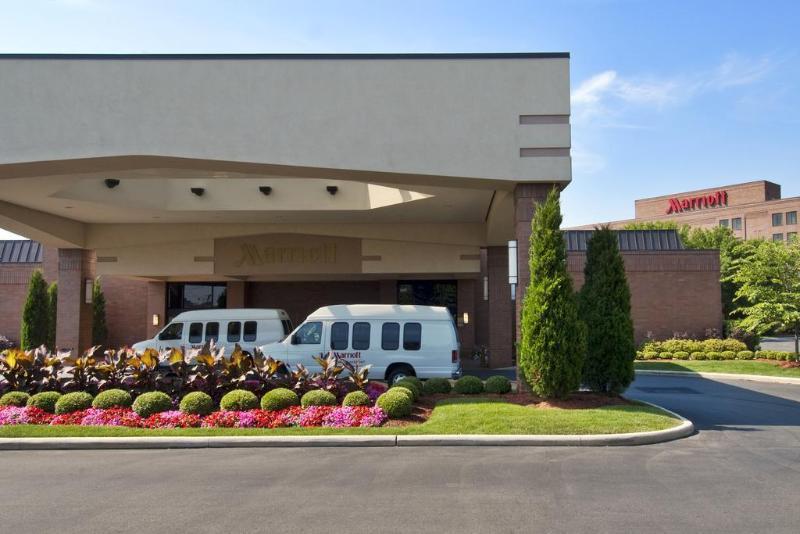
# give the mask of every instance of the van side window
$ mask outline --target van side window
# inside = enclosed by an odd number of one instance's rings
[[[244,342],[252,342],[256,340],[257,336],[257,321],[244,321],[243,338]]]
[[[421,323],[405,323],[403,330],[403,350],[420,350],[421,344]]]
[[[321,343],[322,337],[322,322],[309,322],[300,326],[294,336],[292,343],[295,344],[304,344],[317,345]]]
[[[188,339],[189,343],[202,343],[203,323],[191,323],[189,329],[189,337]]]
[[[384,350],[397,350],[399,347],[399,336],[400,328],[399,323],[393,322],[388,322],[382,324],[382,333],[381,348]]]
[[[165,328],[158,336],[159,340],[165,341],[170,340],[182,340],[183,323],[172,323]]]
[[[219,339],[219,322],[210,322],[206,324],[205,336],[205,340],[208,341],[214,340],[212,341],[217,342]]]
[[[227,342],[236,342],[240,341],[241,337],[241,322],[234,321],[228,323],[227,330]]]
[[[331,349],[336,350],[346,350],[348,346],[349,324],[345,322],[334,322],[331,327]]]
[[[368,350],[370,345],[370,324],[366,322],[357,322],[353,324],[352,341],[352,348],[355,350]]]
[[[292,328],[291,321],[287,319],[285,319],[281,320],[284,336],[288,335],[291,332]]]

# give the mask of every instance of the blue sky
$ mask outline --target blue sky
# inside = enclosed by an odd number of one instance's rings
[[[784,196],[800,196],[800,38],[800,1],[563,0],[558,2],[518,1],[387,1],[218,1],[4,0],[0,2],[0,53],[19,52],[155,53],[160,52],[438,52],[569,51],[571,55],[573,147],[573,182],[564,193],[565,226],[633,217],[633,199],[758,179],[768,179],[782,184]]]

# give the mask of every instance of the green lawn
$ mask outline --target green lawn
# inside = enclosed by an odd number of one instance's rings
[[[665,429],[679,424],[677,420],[659,409],[638,404],[578,410],[556,409],[537,409],[504,402],[498,399],[474,398],[456,398],[442,401],[437,405],[428,421],[422,424],[399,427],[366,428],[360,429],[300,428],[264,429],[207,429],[203,428],[150,430],[113,427],[52,426],[42,425],[21,425],[0,427],[0,437],[152,436],[210,436],[255,435],[297,436],[308,435],[465,434],[593,434],[624,433]]]
[[[695,372],[712,372],[777,376],[794,377],[800,377],[800,368],[783,368],[771,362],[741,360],[707,361],[668,360],[670,361],[635,361],[635,370]]]

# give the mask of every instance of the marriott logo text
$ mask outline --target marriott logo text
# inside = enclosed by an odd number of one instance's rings
[[[684,198],[670,198],[666,212],[667,214],[678,213],[698,209],[727,206],[728,200],[728,193],[724,190],[720,190],[710,194]]]

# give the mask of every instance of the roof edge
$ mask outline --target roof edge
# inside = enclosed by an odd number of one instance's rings
[[[10,53],[0,54],[0,60],[426,60],[449,59],[570,59],[570,52],[499,52],[495,53],[333,53],[167,53],[145,54],[123,53]]]

